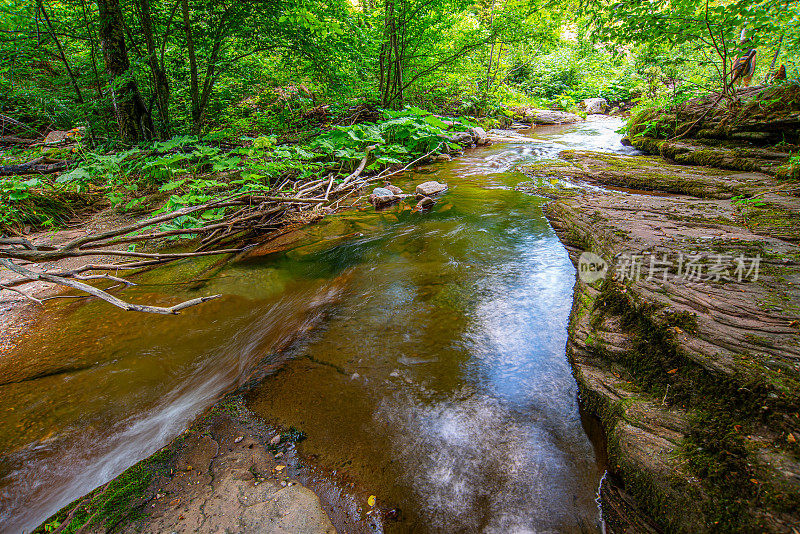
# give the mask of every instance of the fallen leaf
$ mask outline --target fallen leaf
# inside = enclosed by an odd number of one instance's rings
[[[679,370],[676,368],[668,371],[667,370],[667,374],[674,374]]]
[[[374,507],[376,503],[376,496],[374,495],[370,495],[367,501],[367,504],[372,507]]]
[[[181,500],[180,498],[177,498],[170,501],[169,505],[172,506],[176,506],[180,504]]]
[[[733,427],[736,432],[741,432],[742,428],[742,426],[737,424]]]
[[[750,482],[754,484],[759,484],[759,481],[756,479],[750,479]]]
[[[277,471],[281,471],[284,470],[286,466],[284,465],[279,465],[275,467],[276,472]]]
[[[791,443],[795,443],[797,441],[793,433],[788,433],[787,438],[787,442]]]
[[[242,441],[244,437],[245,436],[239,436],[234,439],[234,443],[238,443]]]

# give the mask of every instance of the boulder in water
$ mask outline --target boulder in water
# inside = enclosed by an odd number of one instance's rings
[[[439,194],[447,190],[448,187],[447,184],[443,184],[436,181],[429,181],[418,185],[416,189],[417,198],[428,197],[434,195]]]
[[[383,187],[379,187],[374,189],[368,200],[372,204],[377,208],[383,206],[390,204],[400,199],[401,198],[391,190]]]
[[[418,202],[415,209],[418,211],[426,210],[431,208],[435,205],[436,201],[430,197],[425,196]]]
[[[469,130],[469,132],[472,137],[473,141],[476,145],[481,146],[488,144],[489,140],[486,132],[483,128],[479,127],[474,127]]]
[[[568,124],[578,122],[582,120],[580,116],[567,112],[529,108],[524,108],[517,111],[523,120],[532,124],[545,125]]]

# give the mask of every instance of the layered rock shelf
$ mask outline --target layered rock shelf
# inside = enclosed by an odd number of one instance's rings
[[[552,198],[545,211],[579,270],[569,328],[568,355],[579,386],[582,406],[603,421],[610,463],[600,491],[604,518],[610,532],[788,532],[800,522],[800,257],[800,199],[791,183],[767,174],[674,165],[657,156],[623,156],[567,150],[559,162],[544,162],[527,168],[533,191],[545,183]],[[604,264],[587,269],[587,258]]]

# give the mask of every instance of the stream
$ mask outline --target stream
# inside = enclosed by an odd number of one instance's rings
[[[402,510],[400,520],[384,524],[385,532],[601,532],[602,525],[595,498],[605,461],[588,436],[596,436],[596,424],[579,413],[576,385],[564,352],[576,270],[541,210],[545,199],[513,191],[525,177],[513,168],[520,163],[556,157],[560,149],[573,148],[631,153],[620,144],[619,120],[605,118],[575,125],[542,127],[524,133],[543,142],[499,143],[407,174],[395,184],[408,191],[427,179],[448,183],[450,188],[429,213],[414,212],[407,203],[376,212],[373,208],[336,214],[264,245],[243,260],[217,268],[213,258],[171,265],[143,275],[125,296],[158,304],[219,292],[224,296],[171,317],[124,312],[97,301],[50,302],[0,367],[0,532],[27,532],[69,502],[99,486],[169,442],[224,393],[248,383],[244,399],[249,409],[269,423],[300,428],[309,436],[298,446],[299,455],[377,496],[380,506]]]

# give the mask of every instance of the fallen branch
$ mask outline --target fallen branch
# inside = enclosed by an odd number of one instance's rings
[[[21,138],[13,136],[0,136],[0,145],[6,146],[11,145],[22,145],[29,146],[37,141],[34,139],[29,139]]]
[[[127,311],[135,311],[160,314],[177,314],[184,309],[219,297],[222,295],[214,295],[192,299],[169,307],[163,307],[135,304],[124,301],[107,292],[85,283],[68,278],[26,269],[4,258],[0,258],[0,265],[32,281],[44,281],[76,289],[89,294]],[[15,289],[11,290],[25,295],[25,293]],[[40,302],[37,298],[27,297]]]
[[[59,161],[52,163],[42,163],[43,158],[38,158],[23,164],[16,165],[0,166],[0,176],[20,175],[41,174],[49,174],[61,171],[66,169],[69,163],[66,161]]]
[[[5,267],[19,276],[6,280],[0,280],[0,288],[19,293],[38,303],[45,301],[29,295],[17,287],[31,281],[42,281],[77,290],[89,296],[94,296],[122,309],[149,313],[174,314],[187,307],[196,305],[219,296],[202,297],[167,307],[152,306],[129,303],[109,293],[114,287],[136,285],[130,281],[113,274],[121,270],[127,271],[160,265],[177,260],[216,255],[236,255],[244,252],[265,235],[285,227],[286,221],[293,221],[292,214],[299,214],[311,207],[333,206],[335,210],[342,201],[361,190],[366,184],[400,174],[441,149],[441,142],[436,148],[393,172],[388,169],[371,176],[363,175],[375,146],[368,147],[356,169],[336,184],[338,173],[332,172],[326,176],[301,184],[287,178],[271,190],[239,192],[204,203],[153,216],[121,227],[73,238],[64,243],[40,243],[24,237],[0,237],[0,267]],[[187,252],[140,251],[126,245],[154,242],[180,236],[194,238],[195,250]],[[116,258],[124,261],[91,263],[73,269],[37,270],[27,265],[56,261],[66,258],[89,258],[93,256]],[[110,280],[117,284],[103,291],[85,282],[92,280]],[[221,208],[217,217],[207,221],[201,216]],[[188,217],[193,217],[197,227],[184,227]],[[40,159],[23,164],[31,168],[44,162]],[[274,195],[271,191],[282,191],[286,193]],[[301,214],[302,221],[309,219]],[[64,295],[72,299],[76,295]]]
[[[359,165],[356,170],[345,178],[338,186],[336,191],[341,191],[347,186],[349,182],[358,178],[363,171],[369,158],[371,151],[378,147],[375,145],[366,147],[366,152]],[[327,194],[325,200],[327,200]]]

